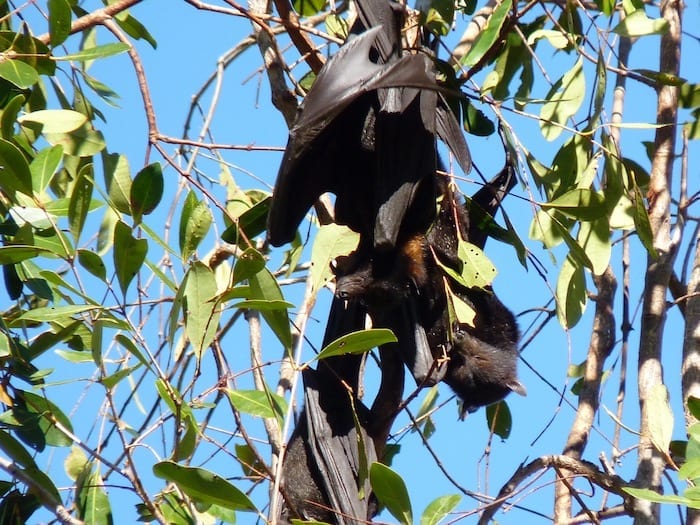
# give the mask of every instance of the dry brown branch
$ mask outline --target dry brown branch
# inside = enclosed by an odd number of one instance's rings
[[[617,284],[612,270],[609,266],[602,275],[593,277],[597,290],[595,299],[596,307],[581,389],[578,396],[579,404],[565,445],[563,454],[574,459],[581,459],[589,438],[599,406],[600,390],[603,369],[605,361],[614,347],[615,339],[615,319],[613,311],[614,298]],[[558,483],[555,492],[554,516],[557,523],[571,519],[571,496],[577,496],[572,487],[567,483]],[[569,473],[565,471],[561,479],[565,480]]]
[[[55,496],[44,487],[44,485],[37,483],[35,479],[32,475],[28,474],[16,463],[10,461],[3,457],[0,457],[0,468],[13,478],[19,480],[28,487],[31,491],[38,499],[44,507],[54,514],[59,522],[66,525],[84,525],[84,522],[71,516],[68,510],[60,502],[55,500]]]
[[[538,458],[526,465],[520,467],[502,488],[494,502],[484,507],[483,512],[478,523],[480,525],[487,525],[501,506],[515,491],[519,485],[531,476],[542,470],[556,468],[566,471],[570,477],[581,477],[609,492],[622,497],[627,508],[633,499],[622,490],[627,484],[623,479],[615,475],[609,475],[601,471],[592,463],[562,455],[550,455]]]
[[[308,36],[303,32],[297,16],[290,8],[289,0],[273,0],[280,17],[283,25],[286,29],[293,43],[310,68],[314,73],[318,73],[325,62],[323,55],[318,50]]]
[[[103,23],[112,19],[117,14],[124,11],[133,6],[141,2],[143,0],[118,0],[103,8],[98,9],[84,16],[79,18],[72,22],[70,30],[70,34],[76,33]],[[50,42],[50,35],[46,33],[37,37],[37,39],[48,45]]]

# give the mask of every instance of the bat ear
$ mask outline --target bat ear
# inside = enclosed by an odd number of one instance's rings
[[[522,396],[527,396],[527,391],[524,385],[516,378],[511,380],[507,385],[510,390]]]

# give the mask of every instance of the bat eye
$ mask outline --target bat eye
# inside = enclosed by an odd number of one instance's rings
[[[345,299],[343,300],[349,299],[350,295],[347,291],[343,290],[337,290],[336,292],[336,296],[341,299]]]

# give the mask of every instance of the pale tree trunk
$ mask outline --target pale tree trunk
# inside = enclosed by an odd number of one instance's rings
[[[700,398],[700,235],[696,234],[695,255],[693,269],[687,287],[687,299],[685,303],[685,327],[683,351],[682,376],[682,387],[684,406],[690,396]],[[686,525],[700,525],[700,510],[688,508],[686,519]],[[698,421],[686,410],[686,429]]]
[[[656,132],[648,196],[649,202],[649,215],[653,237],[653,243],[656,253],[648,256],[645,281],[638,365],[638,384],[641,419],[637,474],[635,480],[638,485],[660,491],[665,461],[662,453],[655,448],[650,437],[650,423],[654,415],[648,402],[655,388],[663,384],[662,345],[667,306],[666,297],[677,245],[672,241],[671,212],[671,186],[675,146],[678,99],[678,88],[673,86],[661,86],[658,91],[657,114],[657,124],[663,125]],[[664,0],[661,5],[661,14],[669,25],[669,32],[661,37],[660,71],[674,75],[679,74],[681,35],[681,15],[682,4],[677,0]],[[659,522],[659,505],[636,499],[634,510],[634,525],[651,525]]]

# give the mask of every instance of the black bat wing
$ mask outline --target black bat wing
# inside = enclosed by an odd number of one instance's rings
[[[362,140],[378,89],[402,86],[412,86],[422,88],[434,88],[436,80],[424,55],[407,55],[389,64],[376,64],[370,60],[369,55],[376,38],[382,31],[382,27],[375,27],[348,41],[325,65],[301,107],[297,120],[291,131],[278,175],[268,218],[268,236],[271,244],[278,246],[292,240],[295,232],[304,215],[319,196],[327,191],[336,193],[356,177],[357,173],[376,173],[371,154]],[[374,133],[370,130],[369,140],[373,140]]]

